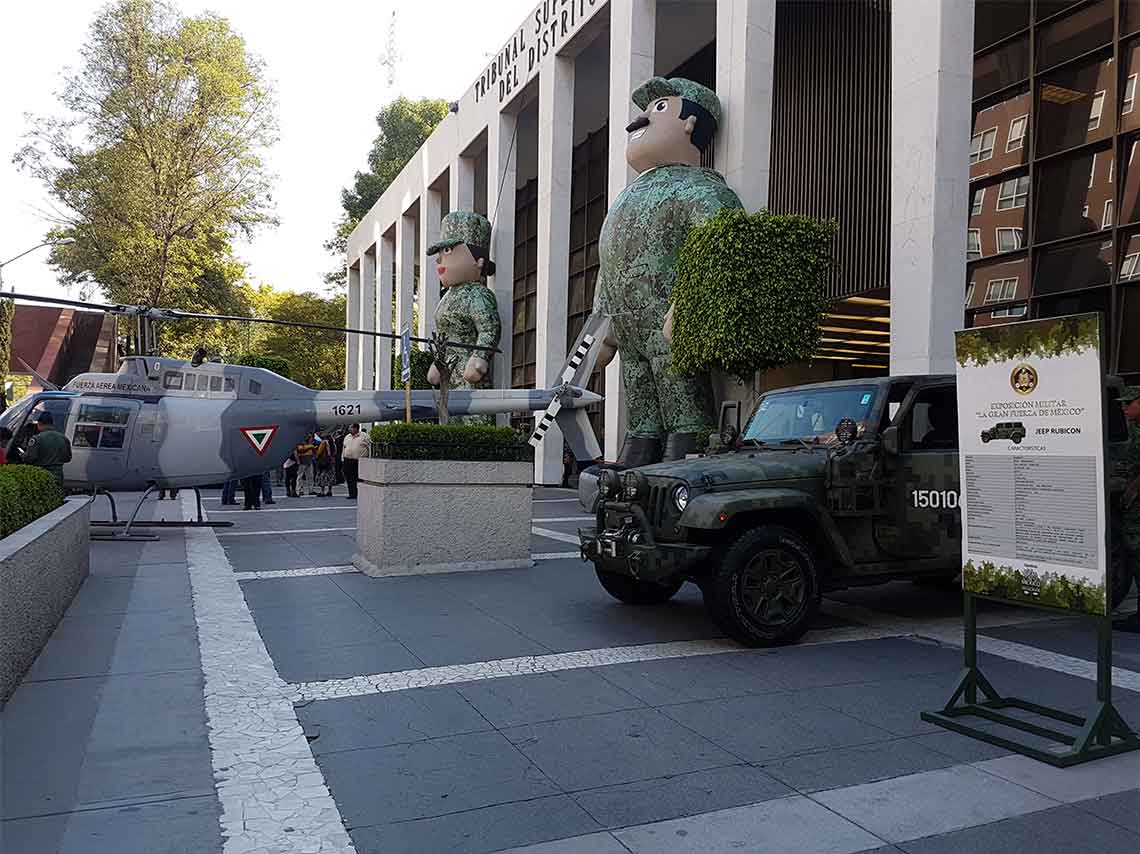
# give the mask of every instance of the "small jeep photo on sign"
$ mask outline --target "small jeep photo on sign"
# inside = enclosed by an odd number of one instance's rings
[[[963,584],[966,591],[989,598],[1095,615],[1107,614],[1105,483],[1103,436],[1103,374],[1099,313],[958,331],[956,347],[963,532]]]

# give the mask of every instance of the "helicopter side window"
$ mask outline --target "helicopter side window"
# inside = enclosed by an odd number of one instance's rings
[[[261,383],[255,380],[251,379],[249,382],[249,390],[251,394],[256,395],[260,395],[262,390]]]
[[[235,392],[235,381],[233,377],[224,377],[224,392]]]
[[[80,424],[76,426],[74,434],[72,438],[72,445],[76,448],[98,448],[101,428],[97,425]]]
[[[125,428],[121,427],[108,426],[103,428],[99,444],[99,448],[110,449],[119,449],[123,448],[125,437]]]
[[[124,446],[126,429],[131,413],[130,408],[124,407],[93,404],[81,404],[77,416],[77,423],[72,440],[73,447],[80,448],[120,449]]]
[[[169,371],[165,373],[163,377],[163,388],[169,390],[183,390],[184,375],[180,372]]]
[[[222,378],[219,376],[211,376],[209,379],[209,390],[212,392],[219,392],[222,388]]]

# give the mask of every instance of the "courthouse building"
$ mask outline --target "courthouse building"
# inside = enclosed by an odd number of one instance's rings
[[[724,175],[750,212],[761,208],[838,220],[834,268],[827,285],[831,303],[819,351],[810,362],[761,375],[751,389],[720,379],[720,394],[746,397],[764,388],[833,378],[953,370],[953,329],[1097,309],[1108,321],[1111,369],[1128,374],[1140,369],[1140,314],[1140,161],[1131,169],[1140,132],[1140,109],[1135,109],[1140,66],[1140,0],[564,0],[541,0],[518,27],[352,234],[348,246],[348,326],[383,331],[400,330],[416,303],[420,335],[429,333],[440,291],[434,265],[422,257],[449,209],[479,210],[493,222],[491,254],[504,338],[492,367],[496,387],[551,386],[592,305],[598,264],[597,239],[608,205],[634,176],[625,162],[626,126],[638,111],[629,100],[633,89],[653,75],[686,77],[716,89],[725,119],[706,161]],[[348,387],[392,388],[390,341],[348,335]],[[607,400],[591,416],[609,460],[616,457],[624,432],[624,397],[617,360],[590,382]],[[562,444],[555,439],[536,458],[536,482],[559,481]]]

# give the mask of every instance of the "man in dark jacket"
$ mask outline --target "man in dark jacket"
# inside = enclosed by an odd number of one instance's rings
[[[53,474],[62,485],[63,480],[62,467],[72,459],[72,450],[70,441],[61,433],[54,429],[54,420],[51,412],[43,411],[37,418],[38,434],[31,440],[24,457],[24,463],[41,467]]]

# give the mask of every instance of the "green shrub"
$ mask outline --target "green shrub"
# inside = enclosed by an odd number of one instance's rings
[[[524,437],[511,428],[454,424],[403,423],[399,422],[373,426],[370,433],[372,456],[391,459],[472,461],[526,461],[532,459],[532,449]]]
[[[34,466],[13,464],[0,466],[0,538],[5,537],[62,505],[63,501],[62,489],[54,476],[45,470]]]
[[[432,360],[431,354],[425,350],[412,349],[411,354],[411,389],[416,390],[427,390],[433,388],[428,381],[427,376]],[[392,362],[392,389],[404,388],[401,380],[402,370],[402,355],[398,354],[393,349]]]
[[[261,368],[271,371],[285,378],[290,378],[290,364],[288,360],[280,357],[253,353],[246,353],[239,357],[237,364],[247,366]]]
[[[746,381],[757,371],[811,358],[819,345],[821,320],[828,301],[825,291],[826,278],[832,266],[832,243],[838,226],[834,221],[822,222],[805,216],[777,214],[762,210],[752,215],[732,209],[693,229],[680,252],[677,279],[673,290],[674,322],[672,349],[674,369],[683,374],[700,374],[717,367]]]

